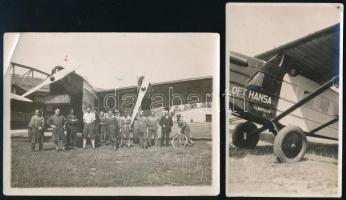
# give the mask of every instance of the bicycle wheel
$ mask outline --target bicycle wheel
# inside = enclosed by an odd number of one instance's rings
[[[179,149],[183,148],[187,145],[188,141],[186,136],[183,134],[178,134],[174,136],[172,140],[172,144],[173,148],[175,148]]]

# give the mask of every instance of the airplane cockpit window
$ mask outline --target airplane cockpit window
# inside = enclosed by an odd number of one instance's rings
[[[251,86],[258,87],[262,87],[264,77],[264,73],[260,72],[258,72],[258,73],[254,75],[252,79],[249,81],[248,85]]]

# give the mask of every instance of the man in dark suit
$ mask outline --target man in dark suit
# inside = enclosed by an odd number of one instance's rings
[[[164,116],[161,119],[159,123],[159,124],[161,127],[162,134],[160,144],[161,147],[165,146],[169,146],[169,140],[171,129],[171,128],[173,125],[173,121],[171,116],[170,116],[168,111],[166,111]]]

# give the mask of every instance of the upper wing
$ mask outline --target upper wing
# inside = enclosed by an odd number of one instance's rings
[[[44,81],[28,91],[22,95],[23,97],[27,96],[43,87],[47,85],[55,82],[62,79],[63,78],[67,75],[75,71],[76,69],[77,68],[73,68],[71,69],[64,69],[57,72],[52,75],[47,77]]]
[[[332,26],[319,31],[299,39],[263,53],[255,57],[266,61],[270,60],[274,62],[272,58],[277,57],[276,62],[280,62],[280,58],[284,56],[283,64],[284,68],[288,66],[294,68],[302,75],[318,83],[323,84],[335,76],[339,76],[339,68],[340,24],[336,24]]]

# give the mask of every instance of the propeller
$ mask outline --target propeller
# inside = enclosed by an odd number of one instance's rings
[[[78,68],[76,66],[75,68],[69,69],[63,69],[55,73],[48,77],[41,83],[28,91],[21,96],[25,97],[29,95],[43,87],[50,84],[60,80],[66,76],[67,75],[73,72]]]

